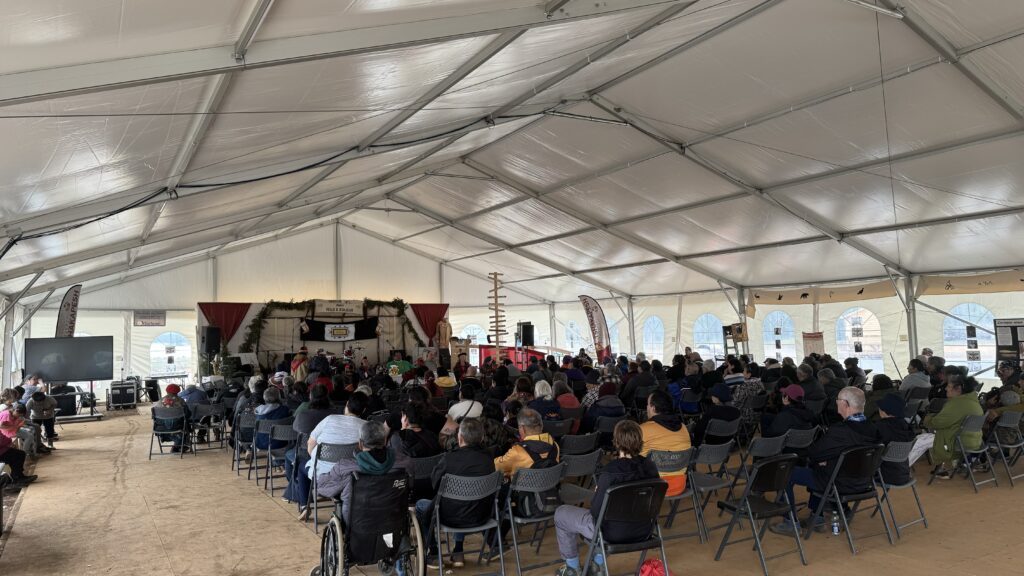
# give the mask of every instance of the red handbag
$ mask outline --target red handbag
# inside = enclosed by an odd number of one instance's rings
[[[671,571],[667,571],[660,559],[647,559],[641,566],[639,573],[639,576],[674,576]]]

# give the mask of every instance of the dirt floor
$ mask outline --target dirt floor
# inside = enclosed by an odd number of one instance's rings
[[[66,425],[53,455],[41,458],[35,470],[40,479],[24,491],[12,528],[5,532],[0,574],[24,576],[81,575],[276,575],[307,574],[318,558],[319,536],[296,518],[294,506],[274,497],[230,470],[229,451],[147,459],[150,427],[149,417],[129,412],[113,414],[104,421]],[[903,576],[1024,574],[1024,552],[1019,545],[1024,485],[1013,490],[1000,472],[1000,487],[986,486],[975,496],[966,480],[956,479],[920,488],[930,527],[914,526],[892,547],[883,536],[861,539],[857,556],[851,556],[844,536],[816,534],[806,544],[809,567],[801,566],[795,554],[768,562],[771,575],[831,575],[899,574]],[[669,565],[676,575],[716,572],[723,574],[760,574],[757,558],[748,545],[729,546],[721,562],[712,560],[724,530],[715,530],[711,543],[702,545],[696,538],[672,539],[668,544]],[[524,551],[526,565],[557,560],[553,533],[549,532],[540,556]],[[860,514],[853,525],[855,536],[881,531],[881,521]],[[913,498],[908,492],[896,494],[897,515],[904,520],[912,516]],[[791,548],[792,540],[768,533],[765,544],[770,554]],[[636,563],[632,554],[612,561],[613,573],[628,573]],[[679,517],[670,535],[693,531],[693,514]],[[496,568],[470,563],[455,575],[493,573]],[[523,573],[554,574],[555,564]],[[927,478],[927,463],[919,464],[918,477]],[[506,560],[508,574],[515,574],[514,562]],[[376,574],[369,567],[361,573]]]

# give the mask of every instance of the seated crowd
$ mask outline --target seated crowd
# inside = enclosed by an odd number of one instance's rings
[[[38,375],[30,375],[22,385],[0,391],[0,464],[6,464],[9,468],[9,476],[15,487],[25,486],[37,479],[36,475],[25,473],[26,464],[40,455],[51,453],[51,448],[44,444],[44,440],[51,444],[59,438],[55,430],[57,407],[57,400],[49,395],[49,387]]]
[[[455,534],[450,558],[439,558],[438,537],[430,530],[436,509],[444,526],[467,529],[482,524],[493,515],[493,500],[462,501],[436,497],[444,475],[483,476],[501,471],[507,483],[498,496],[503,515],[507,498],[515,514],[526,512],[507,486],[519,470],[551,467],[561,460],[560,439],[545,431],[546,422],[571,419],[571,434],[601,433],[601,444],[611,457],[598,475],[590,509],[561,505],[553,512],[563,576],[582,574],[577,537],[592,538],[601,502],[609,488],[625,482],[662,477],[670,497],[686,490],[687,470],[658,471],[650,452],[680,452],[695,447],[750,440],[758,429],[764,438],[783,436],[792,430],[821,430],[815,441],[799,453],[804,465],[793,470],[788,493],[791,505],[798,504],[794,488],[801,485],[810,493],[809,510],[819,505],[813,494],[824,489],[842,453],[847,449],[915,440],[915,451],[907,463],[885,463],[882,472],[888,483],[908,482],[914,461],[929,450],[936,479],[950,478],[961,463],[953,442],[966,416],[984,414],[991,423],[1007,410],[1024,412],[1019,368],[1005,362],[997,368],[1003,385],[980,398],[978,381],[933,355],[911,360],[907,376],[897,383],[882,373],[869,376],[854,357],[840,363],[828,355],[813,354],[798,365],[789,358],[760,365],[742,356],[730,356],[717,363],[687,349],[666,369],[660,362],[608,357],[598,366],[582,351],[576,357],[532,359],[525,370],[487,358],[480,368],[469,366],[463,354],[451,371],[414,364],[398,356],[379,368],[332,362],[320,354],[275,373],[269,382],[254,376],[245,389],[238,389],[229,414],[253,413],[256,419],[276,420],[292,416],[292,428],[305,440],[286,454],[285,469],[289,484],[283,498],[301,505],[303,519],[316,496],[339,499],[343,518],[350,506],[353,475],[382,475],[401,468],[412,474],[414,459],[439,457],[430,477],[415,485],[415,509],[429,549],[428,566],[464,566],[463,534]],[[613,522],[600,527],[606,537],[628,542],[648,538],[650,523]],[[161,404],[184,407],[212,401],[204,395],[170,386]],[[335,463],[313,461],[320,444],[354,445],[354,455]],[[935,399],[917,434],[905,413],[910,401]],[[841,494],[871,488],[871,478],[846,478],[841,471],[834,482]],[[708,432],[712,421],[740,422],[738,436],[720,437]],[[978,448],[995,427],[960,438],[968,449]],[[493,552],[510,527],[506,521],[499,532],[484,537]],[[789,519],[771,527],[774,532],[791,533],[797,529]],[[257,449],[280,448],[257,436],[253,443]],[[606,561],[599,554],[592,560],[598,567]],[[318,494],[310,496],[314,475]],[[824,520],[818,516],[814,528],[821,528]],[[601,427],[609,419],[615,426]]]

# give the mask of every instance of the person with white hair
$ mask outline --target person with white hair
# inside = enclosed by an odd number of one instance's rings
[[[794,486],[804,486],[812,493],[807,506],[814,511],[821,501],[813,493],[824,491],[841,453],[849,449],[872,446],[878,443],[879,432],[875,424],[867,420],[864,414],[865,398],[864,391],[850,385],[841,390],[835,402],[837,412],[843,420],[829,427],[828,431],[807,450],[808,467],[794,467],[787,493],[795,517],[796,507]],[[834,483],[840,494],[848,494],[868,491],[873,489],[871,476],[863,477],[850,476],[840,470]],[[798,529],[788,519],[771,527],[772,532],[792,535]],[[824,518],[818,517],[815,528],[823,526]]]
[[[535,410],[540,414],[544,420],[557,420],[561,419],[561,405],[553,396],[552,386],[545,380],[540,380],[534,384],[534,399],[527,404],[528,408]]]
[[[281,392],[277,387],[269,386],[263,393],[264,403],[256,407],[255,413],[257,420],[279,420],[287,418],[290,414],[289,408],[285,405],[281,403]],[[257,433],[255,440],[256,449],[265,450],[269,447],[275,448],[281,448],[287,445],[285,441],[277,441],[269,443],[269,433]]]

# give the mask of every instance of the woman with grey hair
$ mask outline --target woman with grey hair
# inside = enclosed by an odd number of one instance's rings
[[[281,391],[275,387],[267,387],[263,392],[263,397],[264,403],[256,408],[255,412],[257,420],[279,420],[287,418],[291,413],[287,406],[281,403]],[[276,441],[271,444],[269,441],[269,434],[265,433],[258,433],[255,439],[255,445],[257,449],[264,450],[268,449],[268,446],[272,448],[281,448],[288,444],[284,441]]]

